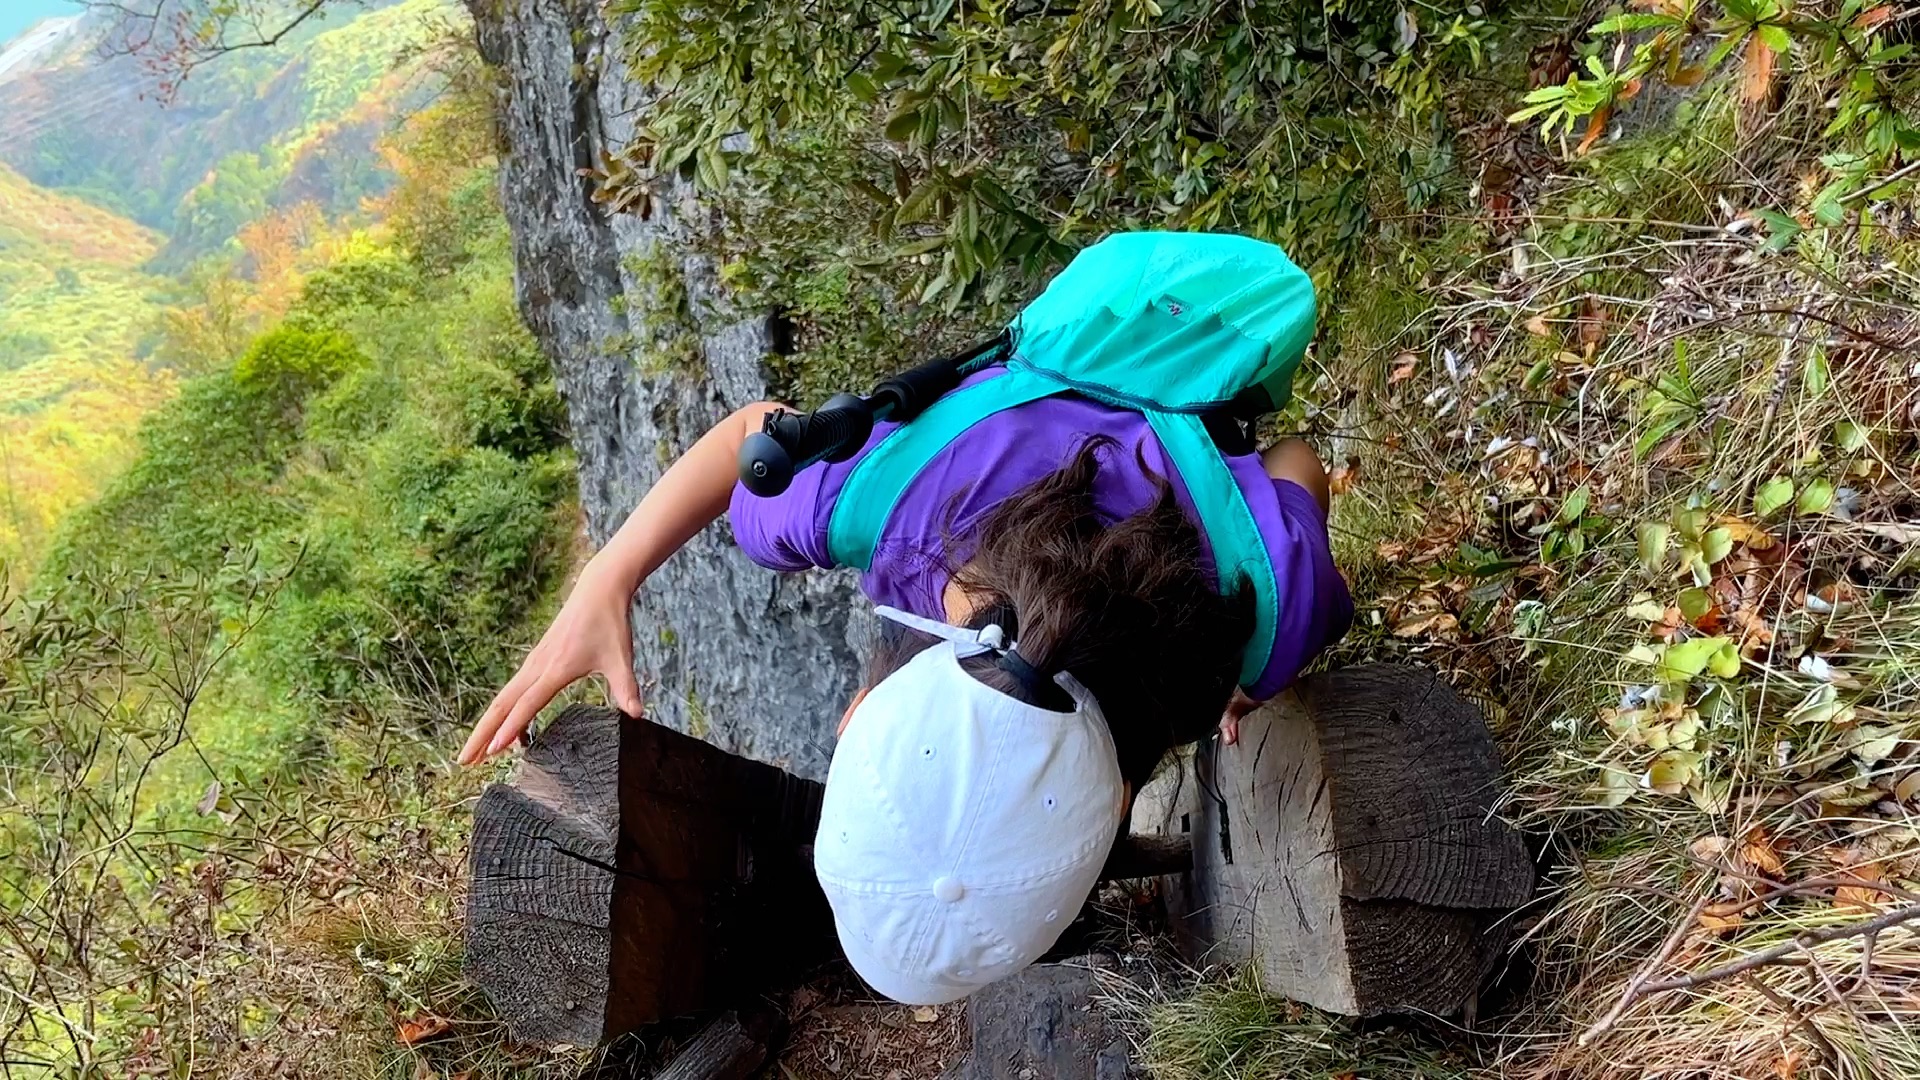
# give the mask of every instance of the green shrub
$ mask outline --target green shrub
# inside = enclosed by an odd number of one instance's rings
[[[352,341],[340,332],[324,329],[307,329],[294,325],[283,325],[259,337],[234,365],[232,376],[237,386],[268,404],[298,413],[311,396],[367,362]]]

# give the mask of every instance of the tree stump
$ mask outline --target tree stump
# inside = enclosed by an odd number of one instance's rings
[[[511,784],[489,785],[476,808],[467,932],[467,969],[520,1042],[591,1045],[649,1023],[696,1012],[733,1007],[797,978],[838,952],[829,911],[811,869],[811,846],[819,815],[821,787],[658,725],[624,718],[613,710],[575,705],[532,741]]]
[[[1195,782],[1157,810],[1161,832],[1189,824],[1196,868],[1184,887],[1185,931],[1209,959],[1254,963],[1269,990],[1318,1007],[1355,1016],[1408,1011],[1455,1014],[1472,1001],[1508,943],[1507,916],[1531,898],[1536,871],[1521,835],[1493,813],[1502,791],[1497,757],[1481,713],[1430,672],[1397,665],[1368,665],[1314,676],[1242,721],[1236,746],[1204,745],[1194,755]]]

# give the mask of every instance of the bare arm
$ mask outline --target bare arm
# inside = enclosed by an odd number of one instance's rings
[[[1312,447],[1302,439],[1289,437],[1262,453],[1262,462],[1265,470],[1271,478],[1288,480],[1298,484],[1314,496],[1324,512],[1330,506],[1330,490],[1327,472]]]
[[[612,539],[584,566],[561,611],[518,671],[486,709],[457,758],[463,765],[481,761],[510,747],[541,709],[573,681],[597,673],[607,680],[611,699],[627,714],[638,717],[644,706],[633,671],[629,615],[632,595],[665,560],[726,511],[737,476],[739,450],[748,435],[760,429],[764,417],[779,405],[765,402],[747,406],[719,422],[665,472]]]
[[[672,554],[726,511],[738,476],[740,448],[749,435],[760,430],[765,416],[783,405],[764,401],[740,409],[714,426],[668,469],[606,546],[588,564],[605,564],[614,581],[630,595]]]
[[[1300,438],[1287,438],[1261,454],[1263,466],[1269,477],[1288,480],[1298,484],[1315,497],[1324,512],[1330,506],[1330,488],[1325,468],[1310,445]],[[1243,690],[1236,688],[1220,724],[1223,743],[1231,745],[1237,741],[1240,719],[1263,703],[1248,697]]]

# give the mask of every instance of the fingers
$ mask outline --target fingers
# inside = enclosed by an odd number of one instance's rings
[[[630,633],[624,624],[617,634],[595,632],[590,636],[603,647],[582,648],[580,627],[565,622],[564,615],[528,656],[518,672],[495,697],[473,729],[457,758],[461,765],[477,764],[506,750],[527,731],[535,717],[575,680],[599,671],[607,680],[610,702],[635,719],[643,715],[644,701],[633,671]],[[619,644],[608,647],[609,640]]]
[[[1239,731],[1239,718],[1231,713],[1223,716],[1220,723],[1221,744],[1231,746],[1237,743]]]
[[[510,747],[526,730],[536,716],[572,679],[548,673],[535,680],[514,704],[487,745],[485,756],[491,757]]]
[[[644,715],[644,702],[630,662],[616,667],[612,667],[604,673],[608,686],[608,700],[629,717],[637,719]]]
[[[505,717],[533,680],[532,674],[524,667],[495,697],[481,717],[456,759],[462,766],[476,763],[487,757],[487,749]]]

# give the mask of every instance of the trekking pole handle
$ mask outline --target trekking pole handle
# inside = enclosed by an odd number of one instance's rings
[[[764,418],[762,431],[748,436],[742,446],[739,458],[741,483],[755,496],[770,497],[785,492],[797,472],[820,461],[843,461],[855,454],[870,437],[875,417],[873,403],[852,394],[840,394],[829,400],[821,410],[810,414],[777,409]]]
[[[1009,347],[1010,336],[1005,332],[958,355],[932,360],[882,381],[869,398],[844,392],[828,400],[821,410],[810,414],[777,409],[764,418],[762,431],[748,436],[739,452],[740,482],[751,493],[762,498],[784,493],[796,473],[820,461],[844,462],[866,444],[876,421],[908,422],[939,398],[959,386],[966,376],[1003,356]]]

